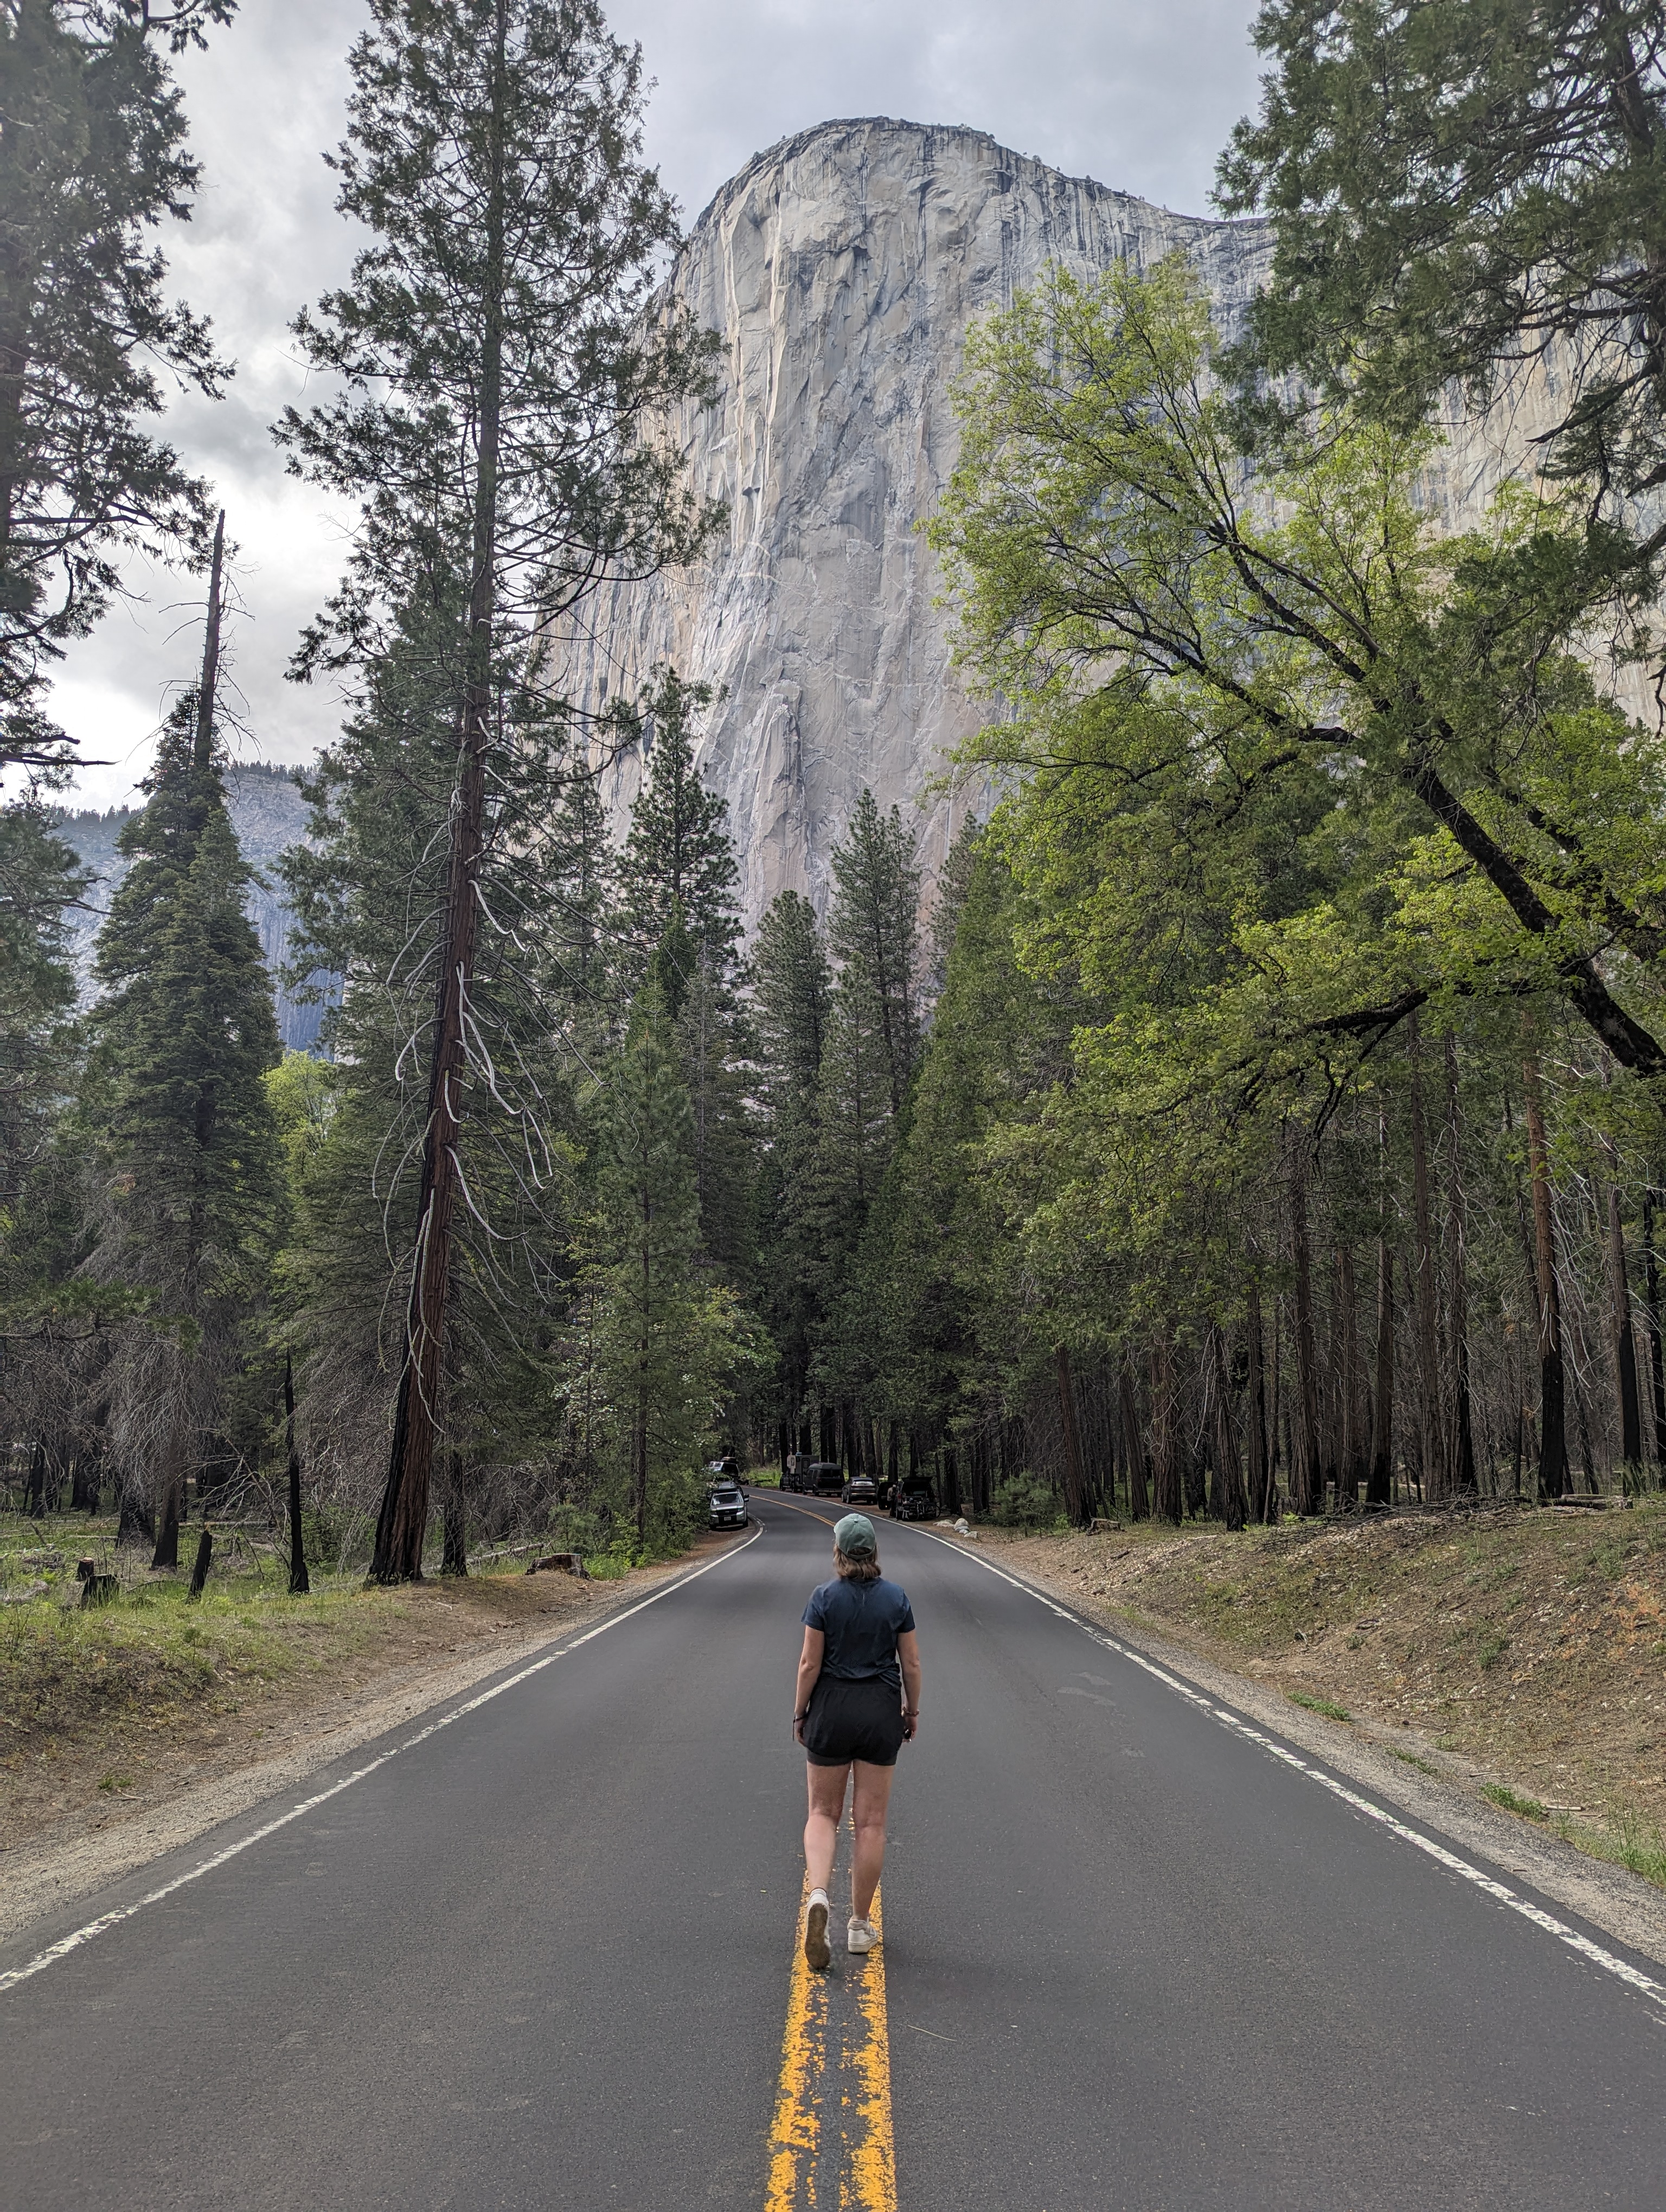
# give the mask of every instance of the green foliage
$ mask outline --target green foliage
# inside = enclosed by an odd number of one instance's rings
[[[1276,222],[1273,279],[1255,306],[1256,365],[1303,371],[1331,391],[1354,390],[1373,412],[1407,427],[1420,422],[1454,380],[1481,406],[1527,365],[1542,363],[1554,378],[1552,453],[1559,470],[1631,493],[1660,479],[1666,375],[1666,221],[1658,180],[1663,136],[1663,23],[1657,0],[1267,0],[1252,33],[1268,64],[1260,118],[1240,124],[1220,167],[1222,203],[1232,211],[1264,208]]]
[[[982,1516],[995,1526],[1023,1529],[1052,1528],[1060,1522],[1058,1497],[1052,1485],[1028,1472],[1023,1472],[994,1486],[986,1515]]]
[[[199,565],[206,556],[210,511],[206,486],[185,472],[173,448],[140,428],[165,404],[160,372],[212,398],[228,373],[214,352],[206,323],[164,297],[165,259],[146,238],[164,221],[187,217],[200,173],[185,149],[180,97],[147,30],[167,29],[175,46],[233,12],[231,0],[145,17],[131,6],[40,1],[0,15],[0,207],[4,209],[5,250],[0,259],[0,760],[47,770],[67,757],[67,743],[42,714],[40,695],[66,641],[87,634],[119,587],[122,556],[135,550]]]

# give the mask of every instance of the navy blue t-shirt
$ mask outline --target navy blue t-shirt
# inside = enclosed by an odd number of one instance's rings
[[[844,1680],[879,1680],[901,1690],[902,1681],[896,1644],[899,1634],[914,1631],[915,1622],[909,1600],[901,1588],[882,1577],[868,1580],[854,1577],[830,1580],[813,1590],[802,1617],[805,1625],[821,1631],[826,1638],[822,1668],[824,1675]]]

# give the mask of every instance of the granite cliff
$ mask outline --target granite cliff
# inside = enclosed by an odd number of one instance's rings
[[[1272,249],[1268,225],[1187,217],[1013,152],[977,131],[870,118],[828,122],[760,154],[718,193],[694,226],[668,285],[721,340],[719,399],[675,425],[698,489],[727,506],[727,528],[695,568],[605,595],[589,606],[587,634],[569,641],[576,694],[593,708],[665,660],[721,691],[698,745],[702,771],[728,801],[744,875],[744,913],[751,923],[778,890],[801,888],[824,910],[831,855],[862,786],[904,810],[929,884],[975,791],[934,789],[948,753],[978,722],[951,668],[939,576],[917,525],[933,510],[958,455],[950,394],[970,322],[1006,305],[1051,261],[1091,275],[1122,258],[1145,266],[1178,249],[1192,257],[1228,330],[1260,281]],[[1560,365],[1553,359],[1482,420],[1448,410],[1447,446],[1425,484],[1430,504],[1460,526],[1523,458],[1556,408]],[[609,796],[620,831],[642,769],[634,751],[610,772]]]
[[[594,707],[663,660],[723,691],[700,740],[701,768],[731,806],[749,922],[782,887],[802,888],[824,907],[834,845],[864,784],[912,821],[927,875],[936,870],[967,799],[927,790],[946,753],[978,723],[951,669],[937,567],[916,526],[933,510],[957,456],[950,393],[970,321],[1003,306],[1052,260],[1091,274],[1123,258],[1145,265],[1179,248],[1192,255],[1227,322],[1253,290],[1269,247],[1264,226],[1187,218],[1012,152],[979,131],[872,118],[827,123],[761,154],[720,191],[696,224],[669,282],[705,325],[723,334],[720,399],[678,424],[698,489],[727,504],[727,529],[699,567],[593,603],[587,635],[574,642],[578,692]],[[610,797],[622,818],[641,771],[634,754],[612,773]]]

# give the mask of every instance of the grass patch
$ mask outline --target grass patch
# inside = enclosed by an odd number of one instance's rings
[[[1397,1760],[1416,1769],[1426,1775],[1436,1778],[1440,1778],[1439,1770],[1432,1764],[1415,1753],[1389,1747],[1391,1753]]]
[[[1477,1662],[1482,1670],[1488,1670],[1497,1663],[1510,1646],[1510,1638],[1499,1632],[1489,1630],[1482,1632],[1477,1650]]]
[[[1548,1809],[1536,1800],[1523,1795],[1504,1784],[1487,1784],[1483,1786],[1482,1794],[1491,1802],[1518,1817],[1540,1823],[1548,1821]]]
[[[1352,1723],[1353,1715],[1341,1705],[1325,1698],[1303,1692],[1286,1691],[1286,1694],[1288,1701],[1300,1707],[1338,1722]]]
[[[1557,1833],[1585,1854],[1625,1868],[1658,1887],[1666,1888],[1666,1839],[1658,1827],[1627,1814],[1614,1827],[1596,1827],[1564,1815],[1555,1822]]]

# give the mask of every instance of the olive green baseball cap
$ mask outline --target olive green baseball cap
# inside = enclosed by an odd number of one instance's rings
[[[872,1522],[863,1515],[853,1513],[842,1517],[834,1528],[836,1546],[848,1559],[863,1559],[877,1555],[877,1537]]]

